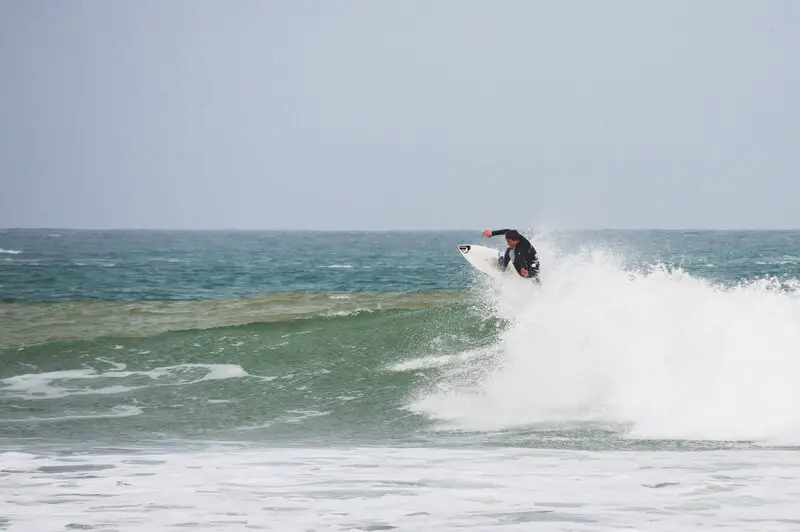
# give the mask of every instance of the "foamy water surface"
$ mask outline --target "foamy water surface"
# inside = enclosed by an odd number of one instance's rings
[[[603,453],[515,449],[473,450],[409,448],[323,449],[228,449],[176,452],[134,452],[65,456],[10,452],[0,454],[3,483],[0,511],[3,529],[12,532],[71,530],[271,530],[294,531],[317,530],[539,530],[570,531],[731,529],[741,531],[796,530],[800,525],[800,453],[780,451],[719,452]]]

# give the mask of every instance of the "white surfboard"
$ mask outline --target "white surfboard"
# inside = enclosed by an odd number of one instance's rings
[[[498,250],[479,245],[469,244],[463,244],[458,246],[458,248],[461,254],[474,268],[495,278],[502,278],[506,273],[500,268],[499,259],[501,254]]]

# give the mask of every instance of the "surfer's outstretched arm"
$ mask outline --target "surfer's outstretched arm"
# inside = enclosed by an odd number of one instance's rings
[[[510,229],[504,229],[494,230],[486,229],[483,234],[484,236],[488,238],[499,235],[503,235],[510,231]]]

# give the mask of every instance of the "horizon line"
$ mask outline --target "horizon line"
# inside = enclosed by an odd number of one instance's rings
[[[347,229],[295,228],[238,228],[234,227],[186,228],[153,227],[149,228],[125,227],[91,228],[83,227],[1,227],[0,231],[64,231],[87,232],[120,232],[124,231],[153,232],[245,232],[342,233],[380,233],[403,232],[433,233],[438,232],[481,232],[485,229],[468,228],[428,229],[405,229],[401,228],[383,229]],[[720,232],[755,232],[759,231],[780,232],[800,231],[800,227],[770,228],[749,228],[745,227],[733,228],[687,227],[662,228],[658,227],[648,227],[634,228],[630,227],[576,228],[548,228],[545,232],[575,232],[586,231],[590,232],[621,231]]]

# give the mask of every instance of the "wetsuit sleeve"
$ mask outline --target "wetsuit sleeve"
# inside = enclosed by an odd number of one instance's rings
[[[491,232],[492,236],[504,235],[511,229],[498,229],[500,230],[495,230]]]

